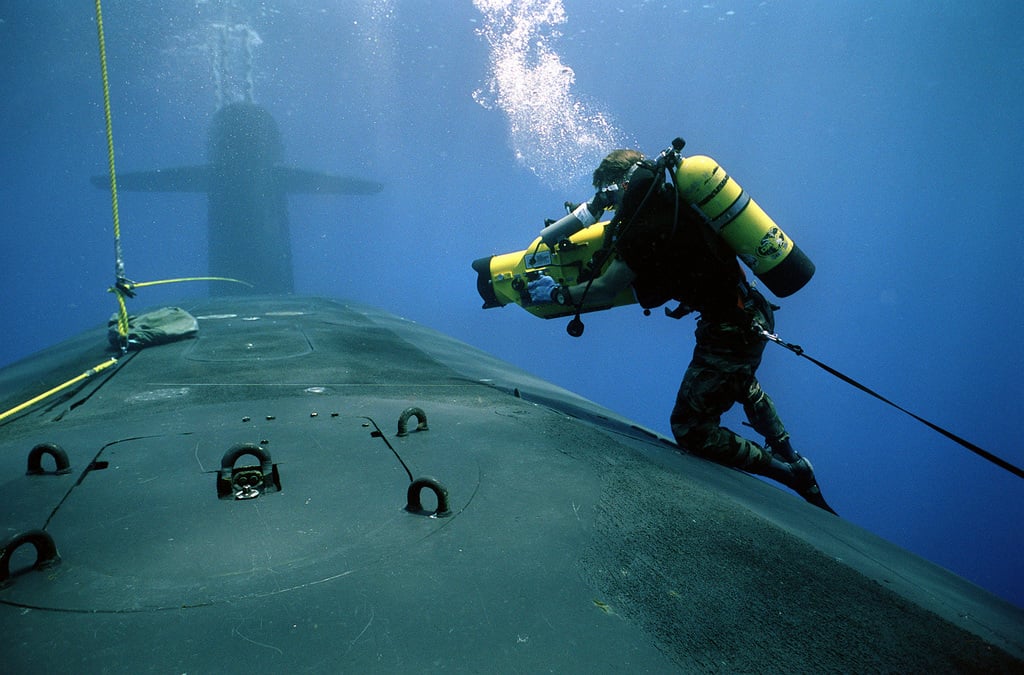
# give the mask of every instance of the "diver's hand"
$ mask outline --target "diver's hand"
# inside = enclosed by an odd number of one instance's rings
[[[527,286],[531,301],[535,303],[549,303],[553,302],[552,293],[558,286],[557,282],[550,276],[543,275],[536,280],[528,283]]]

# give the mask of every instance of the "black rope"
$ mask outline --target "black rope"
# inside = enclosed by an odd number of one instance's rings
[[[1011,463],[902,407],[859,382],[810,356],[805,353],[802,347],[782,340],[776,335],[761,329],[761,334],[767,339],[805,358],[832,375],[879,400],[893,407],[983,458],[1020,478],[1024,478],[1024,470]]]

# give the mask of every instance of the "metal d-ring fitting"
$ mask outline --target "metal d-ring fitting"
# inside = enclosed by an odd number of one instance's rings
[[[406,510],[413,513],[438,517],[445,517],[451,514],[448,503],[448,491],[437,479],[430,477],[422,477],[413,481],[410,485],[407,492],[407,503]],[[422,488],[427,488],[434,492],[437,500],[437,509],[432,513],[423,510],[421,495]]]
[[[273,464],[269,451],[265,447],[249,443],[232,446],[223,456],[217,480],[218,498],[223,499],[248,499],[257,497],[263,492],[279,491],[281,487],[277,466]],[[237,460],[244,455],[252,455],[260,462],[259,466],[234,467]]]
[[[56,469],[52,474],[59,475],[67,474],[71,472],[69,460],[67,454],[59,445],[52,443],[43,443],[35,446],[29,453],[27,467],[27,475],[39,475],[50,473],[42,468],[42,459],[43,455],[50,455],[54,460],[56,464]]]
[[[408,435],[408,421],[410,417],[415,416],[418,422],[415,431],[425,431],[429,429],[427,422],[426,414],[421,408],[415,407],[410,407],[401,413],[398,423],[398,429],[397,436],[404,437]]]
[[[4,543],[0,551],[0,587],[6,585],[11,577],[10,568],[10,561],[15,551],[24,544],[29,543],[36,548],[36,561],[31,568],[35,570],[44,570],[60,562],[60,558],[55,544],[51,536],[43,530],[32,530],[20,533]]]

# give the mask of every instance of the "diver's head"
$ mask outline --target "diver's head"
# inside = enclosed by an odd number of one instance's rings
[[[599,194],[603,193],[612,204],[617,205],[620,201],[627,185],[626,178],[629,171],[635,164],[643,159],[642,153],[632,149],[617,149],[608,154],[593,173],[593,185]]]
[[[638,151],[631,149],[616,149],[607,155],[593,173],[593,187],[600,189],[611,184],[621,183],[632,166],[643,159],[643,155]]]

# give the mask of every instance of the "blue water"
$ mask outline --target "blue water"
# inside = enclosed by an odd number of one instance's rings
[[[692,346],[693,321],[643,316],[635,306],[589,316],[583,338],[567,337],[563,320],[541,321],[514,307],[482,312],[469,263],[477,257],[524,248],[565,200],[590,196],[588,174],[605,151],[628,144],[652,155],[682,134],[689,153],[713,155],[799,243],[817,265],[817,276],[778,313],[779,335],[898,402],[1018,465],[1024,465],[1019,419],[1024,415],[1021,223],[1024,135],[1024,4],[1008,2],[611,2],[607,0],[394,2],[106,1],[104,7],[118,169],[134,170],[202,163],[207,125],[220,102],[250,98],[268,108],[281,126],[289,164],[383,180],[386,192],[372,197],[293,197],[291,204],[298,291],[376,304],[483,348],[662,432]],[[3,365],[105,321],[116,305],[107,292],[114,270],[110,198],[87,180],[107,169],[93,3],[45,3],[0,1],[2,203]],[[825,494],[842,516],[1024,607],[1024,482],[796,356],[771,344],[759,377],[774,399],[798,449],[813,459]],[[127,276],[139,281],[205,273],[205,206],[202,195],[121,194],[120,217]],[[206,287],[145,289],[134,308],[163,304]]]

